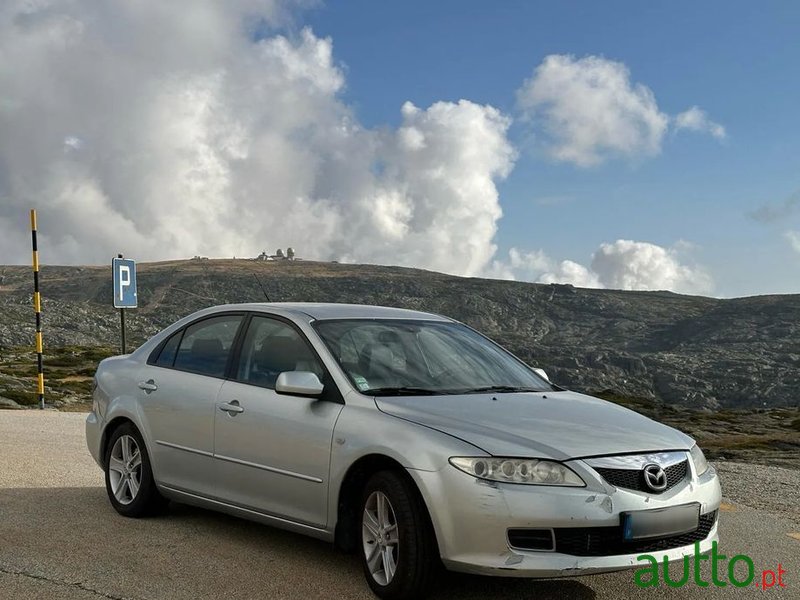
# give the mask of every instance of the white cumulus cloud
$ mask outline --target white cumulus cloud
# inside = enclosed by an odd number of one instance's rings
[[[686,129],[692,131],[708,133],[718,139],[723,139],[727,136],[726,129],[722,125],[711,120],[705,111],[696,106],[692,106],[690,109],[678,114],[675,118],[675,126],[677,130]]]
[[[785,232],[785,236],[790,245],[794,251],[800,253],[800,231],[789,230]]]
[[[542,272],[550,268],[552,262],[550,258],[541,250],[526,252],[512,247],[509,251],[507,260],[495,259],[485,273],[486,276],[499,279],[514,280],[518,279],[532,281]]]
[[[712,285],[710,277],[701,269],[680,262],[677,250],[663,247],[651,243],[619,239],[612,243],[603,243],[594,254],[591,263],[591,269],[598,277],[603,286],[608,288],[628,290],[669,290],[682,293],[692,293],[703,294],[711,291]]]
[[[1,262],[27,260],[27,208],[38,207],[42,260],[51,263],[105,262],[119,251],[141,260],[193,255],[254,256],[264,249],[293,246],[301,257],[410,265],[465,275],[482,274],[491,264],[500,209],[496,184],[513,168],[515,153],[506,135],[511,120],[493,107],[462,100],[419,107],[405,103],[397,129],[369,129],[361,125],[340,95],[347,81],[334,56],[332,41],[304,29],[295,34],[279,33],[286,11],[283,4],[265,0],[185,0],[100,3],[89,0],[7,0],[0,5],[0,235]]]
[[[539,277],[538,281],[542,283],[548,283],[571,284],[577,287],[592,288],[601,288],[606,287],[601,283],[598,275],[586,267],[580,264],[570,260],[563,260],[555,266],[553,270],[546,272]]]
[[[540,64],[518,92],[518,104],[530,118],[541,122],[551,140],[550,153],[556,159],[586,166],[598,164],[610,155],[658,154],[670,118],[660,111],[652,91],[643,84],[631,82],[629,70],[624,64],[595,56],[588,56],[580,59],[567,55],[550,55]]]
[[[549,284],[554,283],[571,284],[577,287],[631,290],[668,290],[680,293],[695,294],[707,294],[713,290],[713,281],[703,268],[681,262],[681,254],[692,247],[686,242],[678,242],[670,249],[652,243],[619,239],[611,243],[604,243],[593,253],[589,267],[571,260],[556,261],[541,251],[525,252],[512,248],[507,259],[493,261],[490,275],[507,279],[519,279]]]
[[[652,90],[644,84],[632,82],[629,68],[623,63],[596,56],[577,58],[571,55],[548,55],[517,92],[518,105],[523,114],[545,137],[548,154],[557,161],[569,162],[582,167],[597,165],[611,158],[622,157],[630,158],[660,154],[664,137],[673,119],[660,109]],[[704,111],[695,106],[674,119],[674,127],[707,132],[718,138],[726,136],[724,127],[710,120]]]

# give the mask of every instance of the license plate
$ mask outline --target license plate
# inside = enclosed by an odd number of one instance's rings
[[[625,541],[679,535],[696,530],[699,524],[700,503],[695,503],[656,509],[627,512],[622,513],[623,537]]]

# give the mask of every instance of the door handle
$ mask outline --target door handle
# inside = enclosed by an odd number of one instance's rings
[[[244,412],[244,408],[240,406],[238,400],[233,400],[229,403],[224,403],[219,405],[219,409],[224,412],[227,412],[231,416]]]
[[[138,387],[148,393],[152,392],[157,390],[158,388],[153,379],[146,381],[141,381],[138,383]]]

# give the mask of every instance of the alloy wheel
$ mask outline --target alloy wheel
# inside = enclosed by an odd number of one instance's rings
[[[387,496],[382,491],[375,491],[367,498],[362,518],[362,533],[363,549],[369,571],[376,583],[384,586],[389,584],[394,577],[397,567],[399,555],[399,534],[396,517],[392,506]]]
[[[109,459],[109,480],[114,497],[120,504],[127,505],[134,501],[138,495],[142,479],[142,460],[141,451],[135,439],[129,435],[122,435],[116,441],[112,447]]]

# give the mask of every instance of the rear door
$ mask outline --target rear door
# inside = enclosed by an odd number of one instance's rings
[[[218,315],[204,318],[189,325],[171,336],[141,372],[139,384],[140,403],[151,439],[150,444],[155,476],[159,483],[176,489],[214,497],[216,488],[213,478],[213,456],[215,403],[226,373],[238,331],[243,319],[243,313]]]
[[[289,322],[262,315],[253,315],[242,343],[240,356],[231,378],[222,385],[217,402],[214,451],[220,492],[227,501],[265,513],[316,526],[324,526],[327,521],[327,495],[331,447],[334,425],[343,407],[338,391],[305,337]],[[281,372],[294,370],[315,372],[327,387],[321,398],[282,395],[274,392],[275,382]]]

